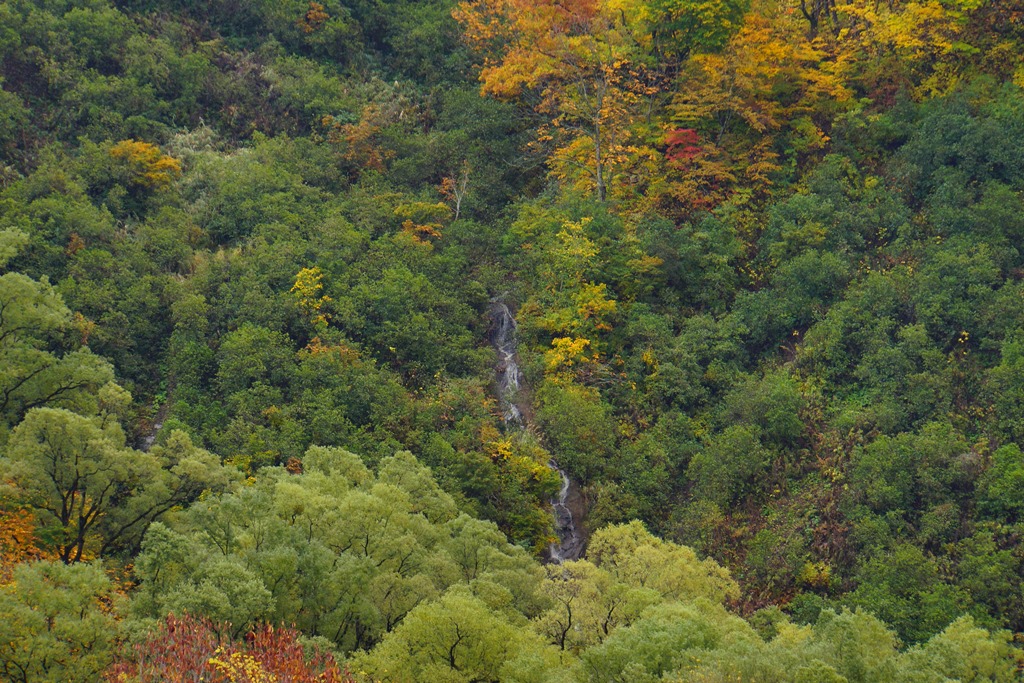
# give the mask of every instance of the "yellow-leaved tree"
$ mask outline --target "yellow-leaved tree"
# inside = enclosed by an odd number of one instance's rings
[[[480,76],[485,94],[529,104],[540,118],[536,144],[550,152],[549,162],[553,175],[576,189],[594,193],[601,202],[614,195],[617,185],[624,189],[644,182],[660,155],[655,150],[661,131],[655,115],[681,60],[691,52],[717,47],[737,25],[744,10],[743,0],[702,0],[683,2],[676,0],[465,0],[454,12],[468,40],[484,57]]]
[[[839,111],[851,105],[852,93],[827,59],[820,41],[807,34],[802,22],[785,1],[759,0],[721,52],[695,55],[685,66],[669,110],[670,129],[666,137],[666,181],[651,194],[669,197],[683,212],[712,208],[739,191],[762,195],[771,183],[771,174],[780,168],[780,148],[795,156],[823,151],[829,141],[826,124]]]
[[[888,2],[869,0],[817,0],[812,4],[825,6],[816,19],[809,11],[808,18],[816,46],[825,52],[827,61],[838,76],[874,100],[891,99],[901,90],[908,90],[919,98],[946,93],[958,84],[961,67],[973,60],[979,51],[970,45],[967,29],[971,16],[986,4],[985,0],[892,0]]]
[[[322,332],[326,329],[330,316],[324,307],[333,300],[329,296],[322,294],[323,286],[322,282],[323,274],[318,267],[302,268],[296,276],[295,282],[290,291],[295,297],[296,303],[300,310],[307,316],[311,323],[318,332]]]
[[[157,145],[137,140],[123,140],[112,146],[109,153],[112,158],[122,161],[127,167],[129,183],[148,188],[158,188],[167,186],[181,174],[181,160],[163,153]]]

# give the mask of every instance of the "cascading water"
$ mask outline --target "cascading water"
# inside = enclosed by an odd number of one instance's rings
[[[162,419],[159,419],[151,426],[150,433],[145,436],[142,443],[142,451],[147,452],[150,450],[155,443],[157,435],[164,424]]]
[[[520,387],[520,373],[516,358],[516,321],[506,303],[494,300],[491,311],[491,317],[494,324],[492,340],[499,354],[499,360],[496,370],[499,397],[502,404],[504,424],[508,427],[524,427],[523,416],[515,401],[516,395]]]
[[[522,429],[526,427],[524,415],[516,403],[521,377],[517,359],[516,321],[507,304],[499,299],[493,299],[490,311],[492,322],[491,340],[499,355],[496,371],[499,398],[501,402],[503,419],[506,429]],[[558,563],[579,558],[584,547],[584,539],[577,526],[569,502],[575,488],[567,475],[552,458],[548,465],[561,476],[562,484],[558,497],[552,500],[556,534],[559,541],[550,545],[549,554],[551,561]]]
[[[578,559],[582,553],[584,545],[584,539],[579,532],[571,510],[568,504],[569,496],[573,489],[572,482],[564,471],[559,468],[553,459],[549,464],[560,476],[562,480],[562,485],[557,499],[552,501],[555,520],[555,529],[558,539],[558,543],[552,543],[549,549],[550,560],[559,564],[564,561]]]

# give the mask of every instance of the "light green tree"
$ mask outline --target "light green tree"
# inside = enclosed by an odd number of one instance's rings
[[[37,562],[16,567],[12,582],[0,587],[0,678],[11,683],[92,683],[98,680],[111,659],[111,647],[117,634],[117,615],[123,601],[99,565],[82,563],[68,566],[57,562]]]
[[[560,667],[561,659],[555,649],[547,645],[532,631],[512,623],[464,586],[459,586],[449,590],[440,600],[421,605],[411,612],[397,629],[387,636],[370,654],[356,657],[353,668],[367,671],[375,680],[390,683],[469,683],[474,681],[525,680],[550,680]]]
[[[588,547],[588,559],[619,581],[634,587],[653,589],[666,600],[689,601],[701,598],[720,603],[739,596],[739,589],[727,570],[710,558],[700,560],[692,549],[655,537],[638,520],[627,524],[610,526],[595,532]]]
[[[559,649],[578,654],[587,648],[601,643],[618,628],[633,623],[645,609],[662,601],[661,595],[655,589],[633,586],[618,580],[610,573],[585,560],[546,565],[547,576],[541,589],[553,605],[534,621],[534,628]]]
[[[232,477],[210,453],[194,447],[185,434],[175,431],[166,444],[146,454],[125,446],[125,435],[116,419],[107,411],[91,418],[60,408],[37,408],[32,410],[12,433],[6,456],[0,459],[0,477],[14,487],[10,494],[36,511],[42,526],[42,535],[54,543],[62,562],[78,562],[90,555],[135,548],[149,523],[174,506],[186,504],[208,488],[225,488]],[[100,392],[106,397],[120,390]]]
[[[468,586],[494,609],[507,616],[540,613],[542,603],[537,591],[543,571],[523,549],[510,545],[495,525],[457,513],[453,500],[437,486],[430,472],[405,451],[381,461],[376,477],[355,454],[337,448],[311,447],[303,457],[301,473],[278,468],[263,468],[252,483],[226,495],[206,497],[164,523],[152,526],[135,565],[142,582],[134,602],[135,615],[147,618],[185,609],[217,620],[230,621],[237,630],[262,619],[292,623],[308,635],[326,638],[343,652],[372,647],[424,602],[434,600],[453,584]]]

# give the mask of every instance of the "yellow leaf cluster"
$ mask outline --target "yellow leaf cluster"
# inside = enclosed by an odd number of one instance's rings
[[[551,348],[545,354],[545,364],[547,371],[554,373],[571,368],[575,365],[591,360],[586,356],[586,351],[590,344],[590,340],[582,338],[558,337],[552,340]]]
[[[219,647],[214,656],[208,660],[208,664],[225,677],[229,683],[277,683],[278,677],[272,673],[265,671],[260,663],[251,654],[235,652],[225,658],[221,659],[221,651]]]
[[[585,283],[575,295],[576,310],[578,315],[585,321],[591,321],[596,329],[608,331],[612,328],[604,321],[604,317],[616,311],[616,301],[608,297],[606,284]]]
[[[909,78],[915,85],[915,94],[924,97],[947,92],[957,84],[957,53],[974,49],[962,41],[969,14],[982,6],[974,0],[962,2],[941,2],[937,0],[878,3],[868,0],[847,0],[836,3],[835,25],[831,35],[821,41],[835,66],[835,74],[848,81],[857,79],[867,82]],[[886,73],[896,67],[902,74]]]
[[[323,310],[325,305],[333,300],[329,296],[320,294],[323,288],[322,280],[323,276],[318,267],[300,269],[290,291],[296,298],[296,302],[299,307],[310,319],[315,327],[325,327],[329,321],[329,314]]]
[[[504,438],[489,442],[485,445],[485,449],[492,460],[502,460],[507,461],[513,457],[513,452],[512,443],[510,438]]]
[[[163,154],[158,146],[147,142],[132,140],[123,140],[113,146],[109,153],[112,158],[124,161],[128,166],[132,182],[145,187],[162,187],[170,184],[181,172],[181,163],[179,159]]]

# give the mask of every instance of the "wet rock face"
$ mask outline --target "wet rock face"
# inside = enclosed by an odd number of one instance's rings
[[[549,546],[549,557],[552,562],[559,563],[580,558],[585,545],[585,538],[581,532],[576,521],[580,507],[580,497],[578,485],[572,482],[565,472],[558,468],[557,463],[551,461],[550,466],[558,472],[562,479],[562,486],[557,498],[552,501],[555,517],[555,530],[559,541]]]
[[[517,395],[521,387],[521,373],[518,365],[516,332],[517,326],[514,315],[506,302],[496,298],[492,302],[489,312],[491,323],[490,339],[498,354],[498,361],[495,368],[498,397],[501,403],[503,420],[507,430],[525,429],[527,425],[522,411],[516,403]],[[579,527],[578,522],[582,505],[578,487],[558,465],[553,458],[548,465],[559,474],[562,480],[562,486],[558,495],[552,502],[556,534],[559,542],[551,544],[548,553],[549,559],[556,563],[579,558],[585,546],[585,538]]]
[[[517,361],[516,321],[507,304],[496,300],[491,307],[490,314],[492,321],[491,341],[500,355],[496,369],[498,394],[501,401],[503,412],[503,419],[507,427],[524,427],[522,413],[515,403],[516,395],[520,387],[520,371]]]

